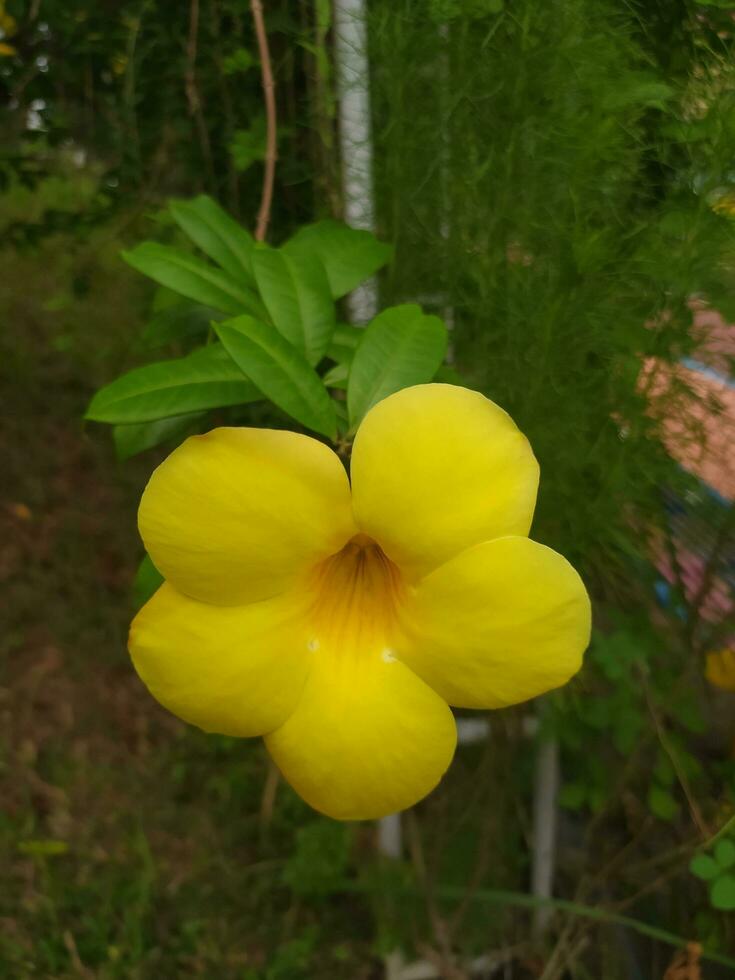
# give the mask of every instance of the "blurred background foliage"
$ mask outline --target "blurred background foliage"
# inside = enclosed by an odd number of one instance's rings
[[[529,941],[529,911],[490,892],[528,893],[534,763],[521,709],[492,714],[492,740],[462,750],[440,790],[408,816],[406,859],[383,867],[374,857],[373,827],[345,828],[314,816],[285,786],[270,798],[261,747],[188,731],[149,701],[128,666],[124,646],[133,574],[141,553],[133,530],[136,499],[160,451],[118,464],[106,433],[84,429],[78,420],[96,387],[150,357],[136,340],[158,296],[118,258],[120,250],[146,237],[173,238],[165,200],[206,191],[251,228],[260,196],[265,133],[259,67],[247,2],[240,0],[77,2],[0,0],[0,373],[10,410],[0,423],[5,475],[0,566],[10,617],[0,640],[4,799],[0,844],[9,887],[0,896],[0,977],[208,977],[265,980],[380,976],[379,955],[399,944],[430,956],[448,978],[461,976],[462,957],[499,949],[512,978],[664,978],[673,949],[649,936],[560,911],[544,944]],[[732,511],[666,454],[661,427],[682,392],[645,386],[644,362],[675,364],[699,351],[695,299],[735,320],[735,77],[731,4],[688,0],[370,0],[369,23],[378,233],[397,250],[379,285],[384,303],[419,302],[451,323],[454,364],[465,379],[505,407],[529,436],[543,468],[535,537],[562,551],[582,569],[594,595],[598,624],[586,669],[571,686],[547,700],[540,730],[561,744],[563,777],[556,894],[585,906],[631,916],[735,957],[735,934],[728,908],[728,853],[709,846],[735,808],[733,695],[705,683],[705,656],[731,642],[733,622],[702,615],[709,588],[733,579]],[[303,222],[341,212],[330,7],[326,0],[269,2],[267,24],[277,81],[279,158],[271,240],[278,243]],[[704,568],[694,588],[686,589],[681,568],[664,584],[656,554],[677,557],[684,513]],[[696,414],[678,421],[701,441]],[[159,356],[181,354],[187,343],[176,338]],[[708,960],[704,977],[733,975]]]

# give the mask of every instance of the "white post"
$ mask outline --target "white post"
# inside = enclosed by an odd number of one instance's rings
[[[339,114],[339,137],[340,141],[345,220],[351,227],[375,231],[373,177],[373,151],[370,112],[369,67],[367,45],[366,0],[335,0],[334,9],[335,63]],[[374,279],[358,286],[347,299],[352,322],[365,324],[377,314],[377,285]]]

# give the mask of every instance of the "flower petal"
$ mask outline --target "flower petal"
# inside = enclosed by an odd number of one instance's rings
[[[408,807],[430,793],[450,764],[456,743],[456,728],[450,707],[404,665],[393,659],[389,651],[373,653],[319,649],[300,703],[284,725],[266,737],[267,748],[286,779],[311,806],[336,820],[374,819]]]
[[[129,649],[137,672],[155,698],[171,712],[206,731],[236,736],[259,736],[278,727],[293,710],[303,690],[312,659],[304,628],[304,599],[291,595],[238,607],[215,606],[189,599],[166,582],[136,616],[130,630]]]
[[[735,692],[735,648],[725,648],[720,651],[713,651],[707,654],[706,659],[705,676],[708,681],[724,690]]]
[[[581,579],[565,558],[548,548],[524,537],[507,537],[489,541],[468,549],[427,576],[413,591],[404,610],[405,646],[399,646],[399,656],[452,706],[472,708],[495,708],[521,702],[564,684],[579,668],[590,637],[591,605]]]
[[[507,413],[479,393],[451,385],[429,384],[404,389],[379,402],[365,417],[355,439],[351,465],[354,512],[359,528],[379,542],[384,551],[409,577],[418,578],[467,547],[495,537],[512,534],[526,535],[530,529],[538,483],[538,466],[528,442]]]
[[[202,436],[190,437],[155,470],[144,493],[139,512],[140,532],[156,568],[182,592],[205,602],[235,604],[262,600],[286,591],[315,562],[339,550],[355,532],[351,514],[349,483],[341,460],[327,446],[307,436],[287,431],[245,428],[218,428]]]

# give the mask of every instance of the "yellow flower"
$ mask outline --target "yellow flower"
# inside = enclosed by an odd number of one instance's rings
[[[735,692],[735,649],[729,647],[721,650],[708,653],[706,657],[705,677],[711,683],[727,691]]]
[[[141,533],[152,559],[167,581],[134,620],[129,643],[136,670],[152,693],[167,709],[205,730],[238,736],[262,736],[283,775],[311,806],[337,819],[375,818],[412,805],[434,788],[451,762],[457,740],[450,706],[493,709],[522,701],[565,683],[579,669],[590,631],[590,604],[580,577],[563,557],[528,538],[538,485],[538,466],[528,443],[507,414],[479,393],[448,385],[430,384],[405,389],[378,403],[366,416],[355,438],[351,464],[352,491],[342,462],[326,445],[302,434],[265,429],[221,428],[186,441],[152,474],[138,513]]]

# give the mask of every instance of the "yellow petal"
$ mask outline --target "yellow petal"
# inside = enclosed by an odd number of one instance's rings
[[[722,650],[708,653],[706,659],[705,677],[708,681],[724,690],[735,692],[735,649],[726,648]]]
[[[491,538],[510,534],[527,535],[531,524],[538,483],[538,466],[527,440],[503,410],[477,392],[451,385],[431,384],[406,388],[378,403],[364,418],[355,439],[351,465],[354,511],[359,528],[379,542],[386,554],[411,578],[418,578],[469,546]]]
[[[494,708],[521,702],[564,684],[579,668],[590,637],[590,603],[580,576],[560,554],[524,537],[508,537],[482,543],[460,554],[430,574],[411,592],[404,609],[405,645],[399,646],[399,656],[451,705],[472,708]]]
[[[287,590],[317,561],[339,550],[355,532],[351,512],[349,484],[345,470],[336,454],[315,439],[287,431],[241,428],[220,428],[185,441],[154,472],[142,498],[139,514],[139,529],[152,560],[163,576],[181,591],[199,600],[221,604],[245,603],[271,597]]]
[[[311,806],[336,820],[374,819],[413,805],[433,789],[451,762],[456,742],[456,729],[453,716],[446,703],[400,662],[393,659],[389,651],[328,650],[323,647],[318,650],[300,704],[284,725],[266,737],[267,748],[286,779]]]
[[[171,712],[206,731],[236,736],[259,736],[278,727],[293,710],[303,690],[312,658],[304,628],[304,601],[297,596],[282,597],[239,607],[216,606],[189,599],[166,582],[136,616],[130,630],[129,649],[137,672],[155,698]]]

